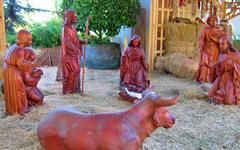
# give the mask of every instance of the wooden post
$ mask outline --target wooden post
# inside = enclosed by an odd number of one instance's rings
[[[0,0],[0,53],[3,54],[5,52],[6,48],[6,37],[5,26],[4,11],[3,0]]]
[[[3,78],[2,69],[2,67],[4,56],[6,49],[6,39],[5,24],[4,13],[4,9],[3,0],[0,0],[0,80],[4,79]]]
[[[227,19],[225,18],[226,14],[226,2],[223,2],[221,5],[221,10],[220,8],[221,12],[220,19],[223,20]]]

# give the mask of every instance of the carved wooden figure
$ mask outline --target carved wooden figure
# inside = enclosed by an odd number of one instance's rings
[[[220,30],[219,26],[216,25],[217,19],[217,17],[215,16],[210,16],[207,20],[207,25],[202,32],[199,38],[199,47],[201,55],[199,66],[198,70],[196,74],[196,80],[201,83],[212,82],[216,79],[216,76],[215,69],[210,67],[211,65],[216,63],[218,60],[220,47],[218,42],[221,36],[225,33]]]
[[[124,52],[121,58],[120,75],[120,87],[123,88],[127,88],[128,91],[134,92],[141,93],[149,87],[150,81],[149,81],[147,76],[148,70],[148,66],[146,61],[144,49],[142,48],[141,47],[141,39],[139,35],[134,35],[130,41],[128,47]],[[120,96],[121,96],[125,99],[126,99],[123,94],[125,93],[121,91]]]
[[[37,85],[43,74],[43,71],[40,69],[33,67],[31,68],[30,68],[26,71],[23,74],[23,78],[26,89],[28,104],[30,106],[37,106],[42,105],[43,101],[44,95],[37,87]],[[32,49],[28,48],[26,48],[25,57],[26,60],[32,62],[34,61],[36,57],[34,51]]]
[[[112,113],[85,114],[73,110],[65,109],[57,110],[50,113],[44,118],[40,122],[37,130],[38,134],[38,138],[42,146],[46,150],[51,150],[55,149],[62,150],[71,150],[69,149],[82,150],[86,149],[89,150],[137,150],[141,149],[145,138],[149,136],[156,128],[160,127],[169,128],[173,126],[175,122],[175,118],[166,107],[176,104],[179,99],[179,97],[167,100],[150,91],[148,91],[143,93],[143,99],[125,111]]]
[[[219,42],[220,43],[221,53],[219,57],[218,63],[212,66],[216,68],[217,76],[216,80],[214,82],[212,87],[209,91],[208,95],[209,97],[214,103],[219,104],[236,105],[240,105],[240,53],[235,49],[231,43],[229,38],[227,37],[222,37]]]
[[[5,104],[6,112],[11,115],[18,114],[23,114],[26,112],[28,112],[27,97],[24,80],[23,77],[23,73],[36,66],[38,66],[37,65],[25,59],[26,47],[30,46],[32,43],[32,36],[30,32],[26,30],[20,30],[17,35],[17,44],[14,45],[10,47],[10,48],[7,52],[5,57],[3,66],[4,80],[4,92]]]
[[[76,14],[74,10],[66,10],[64,14],[65,18],[65,23],[62,30],[62,62],[61,60],[62,66],[62,76],[63,90],[63,94],[73,93],[77,93],[80,92],[80,58],[82,55],[82,45],[84,41],[79,40],[77,35],[77,31],[74,26],[77,22],[77,18]]]

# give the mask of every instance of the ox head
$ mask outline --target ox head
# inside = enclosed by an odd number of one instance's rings
[[[155,126],[158,127],[171,128],[175,123],[175,118],[173,114],[171,113],[167,107],[175,104],[179,101],[180,97],[178,96],[174,98],[167,99],[162,97],[158,95],[152,91],[152,88],[150,88],[145,91],[144,91],[142,96],[145,98],[149,99],[153,102],[155,106],[155,110],[153,118]]]
[[[178,95],[177,97],[170,99],[165,99],[159,96],[156,96],[155,101],[156,109],[154,115],[154,124],[158,127],[171,128],[175,123],[175,118],[173,114],[171,113],[167,107],[168,106],[170,106],[176,104],[180,98]]]
[[[165,107],[159,107],[161,108],[157,108],[155,113],[154,114],[154,124],[158,127],[171,128],[175,123],[175,118],[173,114]]]

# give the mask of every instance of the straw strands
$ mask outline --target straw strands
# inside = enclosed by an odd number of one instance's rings
[[[36,128],[41,118],[54,109],[65,107],[69,107],[86,113],[109,112],[114,112],[121,111],[133,105],[134,104],[124,101],[120,101],[118,95],[119,89],[119,70],[87,70],[86,85],[85,91],[86,95],[82,96],[78,94],[68,95],[61,95],[61,82],[55,82],[57,67],[51,67],[49,68],[43,67],[44,75],[40,82],[39,87],[45,94],[44,105],[38,108],[35,108],[24,117],[20,116],[6,116],[4,113],[4,102],[0,100],[0,150],[42,150],[37,138],[37,133]],[[204,99],[193,97],[191,98],[185,95],[181,95],[181,99],[178,104],[170,108],[172,113],[176,116],[176,124],[168,130],[160,128],[154,131],[145,141],[143,146],[143,150],[184,150],[188,149],[195,150],[240,149],[240,126],[238,125],[240,121],[240,112],[238,107],[234,106],[225,106],[209,104]],[[177,78],[171,75],[157,74],[153,73],[150,78],[152,84],[156,86],[154,91],[165,97],[171,97],[175,96],[179,93],[183,93],[184,89],[203,89],[199,85],[192,81]],[[199,90],[193,90],[196,92]]]

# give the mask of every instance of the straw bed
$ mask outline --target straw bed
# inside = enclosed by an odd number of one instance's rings
[[[43,68],[44,72],[44,75],[41,80],[39,86],[45,94],[44,105],[36,109],[34,109],[24,117],[18,116],[5,116],[4,111],[4,102],[0,100],[0,150],[42,150],[37,139],[36,130],[39,120],[49,112],[55,109],[65,107],[70,107],[86,113],[109,112],[115,112],[123,110],[132,106],[134,104],[119,100],[118,92],[119,80],[119,70],[87,70],[86,77],[86,81],[85,96],[80,96],[79,94],[69,95],[61,95],[61,82],[55,82],[57,67],[52,68]],[[143,146],[143,150],[184,150],[188,149],[193,150],[201,150],[240,149],[240,128],[239,124],[240,120],[240,112],[238,107],[234,106],[217,106],[212,104],[208,104],[204,99],[186,98],[181,94],[181,99],[178,104],[170,108],[172,113],[176,116],[176,124],[170,129],[157,129],[150,137],[146,139]],[[180,79],[170,75],[161,75],[153,73],[150,78],[152,84],[156,85],[155,91],[165,97],[170,97],[175,96],[182,90],[186,88],[196,88],[200,87],[194,82],[188,80]]]

